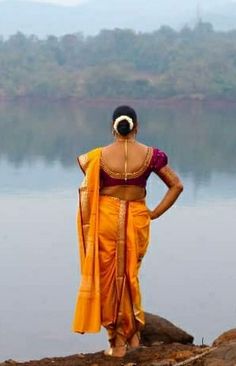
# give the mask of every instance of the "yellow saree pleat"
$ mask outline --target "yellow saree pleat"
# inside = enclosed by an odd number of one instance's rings
[[[98,241],[98,215],[99,193],[99,179],[100,159],[101,149],[97,148],[84,155],[80,156],[78,160],[85,175],[83,182],[79,190],[79,205],[77,215],[77,228],[79,243],[81,270],[81,282],[79,291],[77,295],[75,310],[72,325],[72,331],[81,333],[88,332],[98,332],[101,327],[100,300],[100,285],[99,264]]]
[[[138,277],[141,261],[146,252],[149,240],[150,217],[144,200],[136,201],[127,201],[108,196],[99,196],[99,177],[101,148],[79,157],[79,162],[85,173],[85,178],[80,189],[80,196],[77,220],[78,234],[80,249],[81,271],[81,284],[78,292],[72,326],[72,331],[81,333],[88,332],[99,332],[101,325],[107,329],[111,342],[118,333],[128,339],[144,324],[144,315],[141,303],[141,297]]]
[[[111,341],[117,333],[128,339],[138,330],[144,325],[144,315],[141,303],[141,296],[138,277],[141,261],[147,250],[149,239],[149,232],[150,220],[145,201],[125,201],[117,198],[106,196],[101,196],[99,207],[99,250],[100,272],[101,296],[101,317],[102,325],[107,328]]]

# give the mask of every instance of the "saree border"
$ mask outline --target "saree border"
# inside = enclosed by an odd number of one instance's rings
[[[118,299],[116,315],[115,328],[110,334],[110,335],[114,334],[114,330],[118,334],[120,334],[125,337],[128,336],[128,338],[132,337],[135,333],[141,329],[145,323],[143,319],[144,314],[142,309],[138,309],[132,299],[131,282],[130,284],[129,276],[126,271],[127,249],[127,227],[129,211],[129,201],[124,200],[120,200],[118,224],[117,252],[116,257],[116,277],[117,295]],[[125,291],[127,291],[129,297],[131,314],[133,326],[132,327],[133,329],[131,334],[125,334],[123,331],[123,307],[122,309],[123,296],[125,296]]]

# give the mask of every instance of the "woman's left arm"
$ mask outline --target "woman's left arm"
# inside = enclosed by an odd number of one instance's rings
[[[172,206],[177,199],[180,194],[183,190],[183,185],[180,179],[173,169],[168,165],[166,165],[160,169],[159,170],[157,174],[161,179],[168,187],[169,188],[163,198],[160,202],[154,209],[155,210],[149,210],[150,217],[152,220],[157,218],[159,217]]]

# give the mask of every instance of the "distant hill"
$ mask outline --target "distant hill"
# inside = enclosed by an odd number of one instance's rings
[[[236,31],[224,32],[216,32],[210,23],[199,22],[193,29],[186,27],[177,32],[167,25],[152,33],[140,33],[127,29],[104,30],[95,36],[83,37],[79,34],[69,34],[62,37],[51,36],[44,40],[34,36],[27,36],[19,32],[5,40],[0,40],[0,100],[25,97],[57,99],[70,98],[86,99],[107,98],[118,98],[122,97],[143,99],[154,98],[190,98],[199,99],[210,98],[236,100],[236,80],[234,51],[236,47]]]
[[[172,0],[166,0],[164,4],[160,8],[160,3],[156,0],[116,0],[91,0],[74,7],[27,1],[8,0],[0,2],[0,34],[6,37],[19,31],[27,34],[35,34],[40,37],[44,37],[50,34],[58,36],[70,33],[82,32],[87,35],[93,35],[98,33],[102,29],[127,28],[131,28],[137,31],[149,32],[158,29],[162,25],[168,25],[175,29],[179,29],[187,24],[194,25],[197,17],[196,0],[189,0],[187,7],[176,6],[176,1]],[[216,29],[221,29],[226,30],[236,28],[236,3],[231,3],[224,5],[212,5],[211,0],[205,0],[204,4],[208,10],[203,12],[203,21],[210,21]]]

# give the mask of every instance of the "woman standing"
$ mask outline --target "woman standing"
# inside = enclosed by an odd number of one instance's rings
[[[120,106],[113,112],[113,125],[114,142],[107,146],[97,148],[77,158],[85,177],[79,190],[79,203],[77,219],[77,224],[81,265],[81,284],[78,293],[72,325],[72,331],[80,333],[91,332],[98,332],[103,325],[107,331],[110,347],[104,354],[116,357],[121,357],[125,355],[127,347],[139,347],[139,332],[145,321],[142,307],[138,276],[141,263],[148,246],[150,221],[160,217],[165,211],[171,207],[183,190],[183,186],[179,178],[168,164],[168,158],[165,152],[155,147],[147,146],[138,142],[136,136],[138,129],[137,117],[134,109],[128,106]],[[146,182],[151,172],[156,173],[167,186],[168,190],[158,205],[152,210],[148,209],[145,202],[146,192]]]

